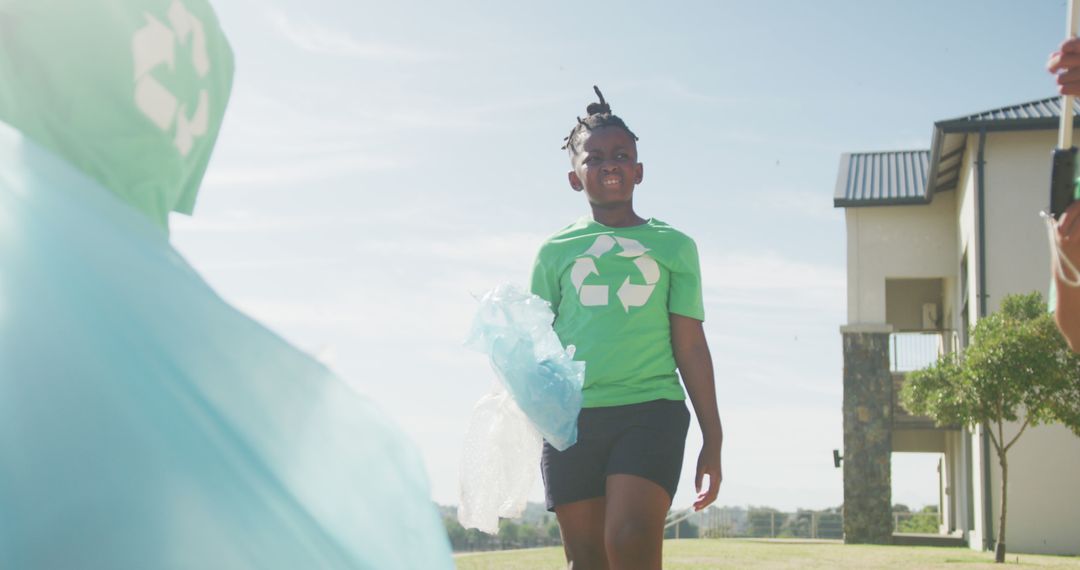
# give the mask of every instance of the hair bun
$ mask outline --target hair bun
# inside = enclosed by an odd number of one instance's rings
[[[565,143],[562,147],[564,150],[568,149],[574,156],[578,151],[576,139],[580,134],[594,129],[611,126],[621,128],[636,141],[638,137],[628,128],[622,119],[612,114],[611,107],[606,101],[598,87],[594,85],[594,90],[600,102],[591,103],[587,107],[587,116],[584,120],[577,116],[577,123],[571,130],[570,134],[564,139]]]
[[[587,111],[588,115],[603,114],[610,114],[611,110],[610,105],[606,103],[592,103],[587,106]]]
[[[611,110],[610,106],[606,101],[598,86],[594,85],[594,91],[599,99],[599,103],[592,103],[587,106],[587,112],[589,115],[600,114],[610,114]]]

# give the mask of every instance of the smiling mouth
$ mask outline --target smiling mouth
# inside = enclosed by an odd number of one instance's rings
[[[608,176],[610,177],[605,177],[602,181],[603,186],[608,187],[615,187],[621,185],[622,181],[621,177],[613,176]]]

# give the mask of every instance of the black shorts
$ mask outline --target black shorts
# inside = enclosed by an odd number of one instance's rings
[[[680,475],[690,415],[684,401],[657,400],[621,406],[582,409],[578,419],[578,441],[561,453],[545,441],[541,464],[546,493],[546,506],[550,512],[560,505],[605,496],[606,477],[613,474],[631,474],[653,481],[665,489],[670,497],[674,497]]]

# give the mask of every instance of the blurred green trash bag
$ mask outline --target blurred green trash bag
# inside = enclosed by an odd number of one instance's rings
[[[232,52],[209,4],[204,0],[0,0],[0,121],[8,123],[56,155],[71,163],[150,218],[161,228],[166,228],[170,210],[190,214],[218,133],[231,89],[234,65]]]

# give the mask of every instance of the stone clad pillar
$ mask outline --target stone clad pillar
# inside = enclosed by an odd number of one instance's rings
[[[843,464],[844,488],[844,543],[890,544],[892,535],[891,485],[892,378],[889,367],[889,334],[886,326],[869,331],[846,327],[842,328],[844,353],[843,404],[844,439]]]

